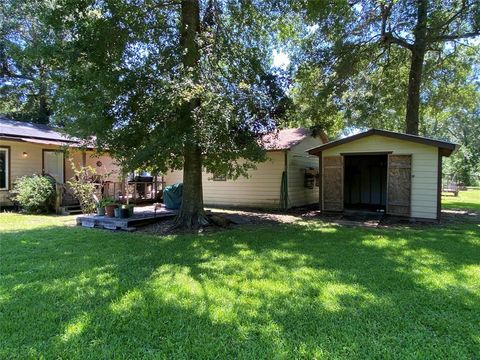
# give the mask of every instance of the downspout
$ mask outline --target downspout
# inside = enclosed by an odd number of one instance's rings
[[[282,209],[286,211],[288,208],[289,199],[288,198],[288,150],[284,150],[284,170],[282,174],[281,185],[280,201]]]

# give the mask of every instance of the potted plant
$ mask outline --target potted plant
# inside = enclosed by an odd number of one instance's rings
[[[105,216],[105,207],[100,204],[100,203],[101,202],[97,203],[96,212],[98,216]]]
[[[114,217],[115,215],[115,209],[118,208],[118,204],[113,201],[109,201],[105,206],[105,212],[107,217]]]
[[[120,213],[120,218],[127,218],[131,216],[130,213],[129,205],[122,205],[121,209],[119,209]]]
[[[129,205],[124,205],[124,208],[128,209],[129,213],[129,217],[132,217],[134,214],[134,209],[135,205],[133,204],[127,204]]]
[[[114,217],[116,218],[120,218],[121,216],[121,208],[119,204],[116,204],[116,207],[114,209]]]
[[[97,203],[96,212],[97,210],[97,215],[101,216],[105,216],[105,208],[108,204],[113,202],[113,199],[111,198],[101,198]]]

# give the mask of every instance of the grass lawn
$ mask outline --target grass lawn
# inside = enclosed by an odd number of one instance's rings
[[[0,358],[193,358],[244,359],[277,358],[478,359],[480,355],[480,224],[404,229],[362,229],[325,226],[315,221],[271,227],[239,229],[216,233],[162,237],[138,233],[122,233],[63,226],[69,217],[34,216],[0,214]]]
[[[477,211],[480,211],[480,189],[479,189],[465,191],[460,191],[458,197],[454,197],[453,195],[449,194],[444,194],[442,197],[442,207],[445,209],[465,209]]]

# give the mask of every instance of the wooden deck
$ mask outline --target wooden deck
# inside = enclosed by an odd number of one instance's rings
[[[162,220],[174,217],[177,213],[177,210],[171,210],[163,207],[155,212],[154,210],[154,206],[143,206],[139,207],[135,207],[133,216],[129,218],[113,218],[105,216],[93,215],[84,215],[77,217],[76,221],[78,226],[82,226],[92,228],[102,228],[112,230],[119,230],[134,231],[137,227],[142,226]]]

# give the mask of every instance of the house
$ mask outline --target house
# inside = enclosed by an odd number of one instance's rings
[[[70,138],[49,126],[15,121],[0,116],[0,207],[13,205],[9,199],[9,193],[16,179],[24,175],[41,174],[48,174],[55,178],[58,184],[63,185],[75,175],[71,163],[77,166],[92,166],[99,175],[103,175],[109,180],[113,182],[118,180],[120,173],[120,169],[108,154],[99,154],[93,148],[86,149],[81,147],[81,142],[77,139]]]
[[[285,129],[265,135],[262,139],[262,144],[267,151],[267,161],[257,164],[256,169],[250,170],[248,178],[242,177],[234,180],[208,173],[204,170],[202,179],[203,185],[203,193],[204,203],[208,206],[249,207],[256,208],[289,208],[318,203],[318,161],[316,156],[309,155],[306,150],[322,144],[321,138],[312,136],[308,130],[303,128]],[[163,175],[166,185],[182,182],[183,174],[178,170]]]
[[[442,157],[449,157],[459,145],[423,137],[375,129],[310,148],[307,153],[318,157],[320,173],[320,188],[319,199],[321,211],[340,212],[348,209],[378,211],[393,215],[425,219],[439,219],[441,208]]]

